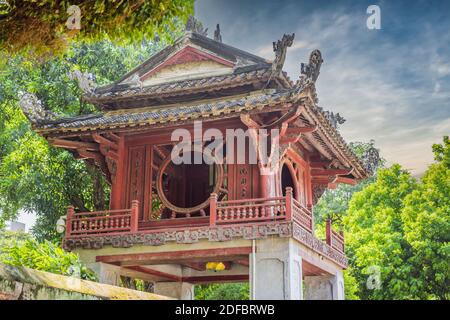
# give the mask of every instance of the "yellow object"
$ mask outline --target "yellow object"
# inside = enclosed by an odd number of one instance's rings
[[[206,265],[206,269],[209,270],[215,270],[217,266],[218,263],[216,262],[208,262]]]
[[[215,270],[217,271],[221,271],[225,270],[226,267],[225,267],[224,263],[220,262],[221,263],[217,263]]]

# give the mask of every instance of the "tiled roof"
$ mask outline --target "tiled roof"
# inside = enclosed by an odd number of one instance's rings
[[[84,96],[86,101],[95,101],[108,100],[116,98],[121,98],[145,96],[147,97],[155,95],[161,96],[167,94],[172,96],[190,91],[200,90],[204,91],[218,87],[222,88],[251,83],[268,79],[270,75],[270,68],[265,67],[265,68],[254,69],[249,71],[245,70],[241,72],[236,72],[232,74],[222,75],[196,79],[192,79],[154,85],[143,87],[144,88],[125,86],[118,86],[113,90],[108,90],[94,91],[93,93]]]
[[[131,127],[161,123],[174,122],[200,118],[217,117],[222,115],[271,106],[279,103],[288,101],[293,93],[292,89],[279,92],[272,91],[271,93],[260,93],[232,99],[214,101],[191,105],[185,105],[169,106],[157,108],[146,108],[111,111],[87,116],[83,116],[71,118],[64,118],[42,123],[36,126],[36,130],[40,132],[58,131],[85,131],[92,130]]]

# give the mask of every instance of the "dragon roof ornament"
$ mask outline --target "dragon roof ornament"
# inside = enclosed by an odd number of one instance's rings
[[[95,76],[91,73],[85,72],[83,73],[79,70],[75,70],[69,73],[69,79],[74,80],[76,80],[80,89],[85,93],[93,93],[96,87],[95,80]]]
[[[214,40],[220,42],[222,42],[222,38],[220,29],[220,25],[218,23],[216,26],[216,30],[214,32]]]
[[[272,64],[272,71],[274,76],[279,75],[282,71],[286,56],[287,48],[292,46],[295,35],[294,33],[290,35],[288,34],[284,34],[281,40],[277,40],[277,42],[273,42],[273,50],[275,53],[275,58]]]
[[[207,27],[205,30],[201,22],[193,16],[191,16],[193,15],[189,16],[186,24],[185,31],[188,31],[200,34],[200,35],[207,36],[207,31],[208,31]]]
[[[42,103],[35,94],[30,93],[26,92],[20,92],[19,95],[19,105],[25,115],[30,121],[31,123],[35,124],[39,124],[53,120],[57,120],[57,115],[49,110],[45,109]]]
[[[330,123],[333,127],[337,129],[339,125],[345,123],[346,119],[343,117],[338,113],[334,114],[336,113],[329,111],[323,111],[325,118],[327,118]]]
[[[309,64],[301,63],[301,67],[300,76],[295,86],[297,89],[297,91],[301,91],[308,87],[312,87],[312,95],[315,103],[318,103],[318,99],[315,90],[315,83],[317,80],[320,73],[320,69],[323,62],[322,55],[320,50],[316,49],[311,52],[309,59]]]

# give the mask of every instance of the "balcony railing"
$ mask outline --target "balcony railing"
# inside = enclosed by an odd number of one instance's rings
[[[75,213],[73,207],[69,207],[67,212],[66,229],[66,235],[71,236],[100,235],[104,234],[127,233],[138,232],[138,200],[133,200],[131,209],[101,211],[95,212]]]
[[[329,220],[327,220],[326,225],[326,243],[333,248],[343,253],[345,248],[344,243],[344,236],[342,231],[338,232],[334,231],[332,227],[332,222]]]
[[[292,221],[313,235],[313,223],[312,210],[293,198],[293,188],[286,188],[286,196],[278,197],[234,200],[218,201],[216,193],[211,194],[210,201],[209,226],[225,225],[245,223],[254,223],[274,221]],[[121,234],[143,232],[158,229],[190,227],[198,224],[193,224],[194,220],[201,220],[201,225],[208,226],[208,217],[201,217],[155,221],[144,221],[138,222],[139,216],[139,201],[133,200],[131,209],[98,211],[98,212],[75,213],[73,207],[68,207],[66,226],[66,237],[80,237],[90,235]],[[344,252],[344,235],[333,230],[329,220],[327,226],[326,243],[340,252]]]

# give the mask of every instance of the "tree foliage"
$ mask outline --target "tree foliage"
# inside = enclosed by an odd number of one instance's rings
[[[75,69],[92,72],[96,77],[98,84],[104,84],[115,80],[161,48],[165,43],[145,41],[139,44],[123,46],[114,45],[109,41],[104,40],[90,44],[82,43],[73,44],[63,57],[55,57],[43,63],[20,55],[12,57],[0,54],[1,73],[0,80],[0,221],[15,219],[20,209],[37,213],[38,219],[33,231],[38,240],[59,238],[55,231],[55,222],[60,216],[65,214],[65,208],[71,203],[77,210],[86,211],[107,207],[109,189],[102,175],[92,164],[77,160],[66,151],[49,146],[48,142],[33,131],[18,105],[19,92],[29,91],[36,94],[50,110],[65,116],[71,116],[95,112],[95,107],[80,101],[81,93],[75,81],[69,78],[69,73]]]
[[[25,49],[30,49],[40,55],[44,53],[64,51],[72,39],[94,41],[107,38],[117,43],[135,43],[144,39],[152,39],[156,34],[160,37],[167,40],[168,31],[176,29],[175,18],[185,22],[188,16],[193,13],[193,0],[112,1],[102,0],[59,1],[49,0],[7,0],[0,8],[0,46],[11,52],[15,52]],[[73,23],[79,18],[79,29]],[[79,8],[73,10],[69,9],[73,4]]]
[[[350,259],[350,276],[354,277],[358,284],[358,297],[365,299],[450,299],[450,293],[450,196],[450,170],[445,156],[449,151],[448,139],[444,137],[444,144],[433,148],[439,162],[430,166],[420,181],[416,181],[409,173],[397,165],[379,171],[375,181],[353,196],[349,204],[348,214],[343,220],[346,231],[347,254]],[[367,282],[375,267],[379,269],[380,286],[376,288],[368,286]]]
[[[223,284],[211,284],[195,286],[195,299],[198,300],[249,300],[249,283],[225,283]]]
[[[32,237],[22,232],[0,232],[0,263],[16,266],[23,266],[38,270],[76,277],[87,280],[95,281],[97,276],[81,262],[76,254],[67,252],[57,245],[48,241],[41,243],[36,240]]]

